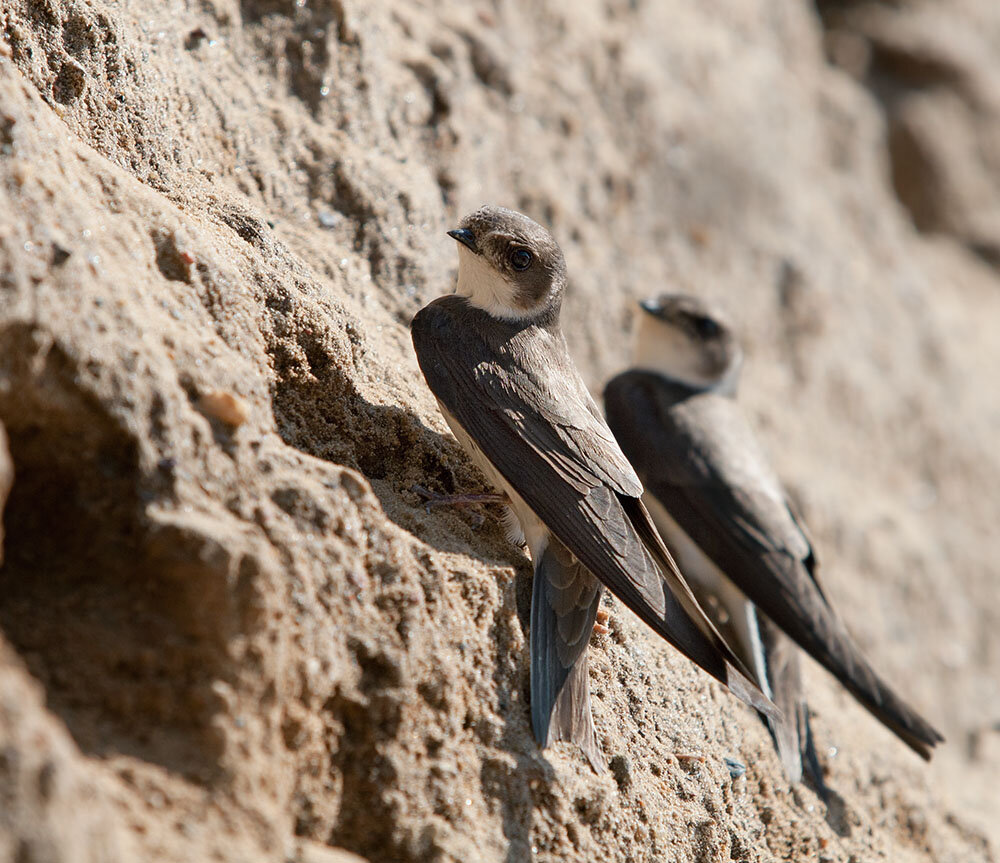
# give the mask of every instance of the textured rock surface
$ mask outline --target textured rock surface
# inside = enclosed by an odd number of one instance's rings
[[[1000,615],[996,603],[995,527],[999,514],[998,275],[991,269],[997,165],[989,145],[1000,64],[989,47],[1000,17],[988,0],[898,5],[781,2],[498,4],[380,2],[11,0],[0,9],[0,404],[14,465],[0,584],[0,860],[334,860],[334,845],[376,860],[995,860],[1000,739]],[[462,491],[482,482],[449,435],[417,373],[406,325],[418,307],[450,287],[456,256],[443,231],[482,200],[518,207],[551,225],[566,250],[573,282],[564,315],[571,346],[594,389],[626,363],[632,299],[664,287],[710,294],[737,319],[750,355],[744,400],[816,534],[828,587],[870,655],[950,739],[930,767],[918,762],[812,665],[807,672],[832,802],[787,786],[762,725],[746,710],[612,603],[611,635],[594,637],[591,655],[595,721],[612,771],[596,777],[570,746],[539,753],[531,739],[525,702],[528,566],[494,522],[422,509],[411,485]],[[747,764],[746,777],[732,781],[724,757]],[[885,69],[906,80],[885,97]]]

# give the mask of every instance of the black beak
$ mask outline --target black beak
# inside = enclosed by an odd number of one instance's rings
[[[640,307],[646,312],[655,317],[659,317],[663,311],[663,305],[656,299],[645,299],[639,302]]]
[[[468,248],[474,253],[478,252],[474,236],[471,231],[464,229],[455,229],[447,232],[448,235]]]

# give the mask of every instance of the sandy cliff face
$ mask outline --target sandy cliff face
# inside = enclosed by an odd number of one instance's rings
[[[995,266],[996,95],[998,14],[987,0],[882,6],[802,2],[499,4],[382,2],[10,0],[0,8],[0,407],[13,465],[0,576],[0,860],[338,860],[330,845],[376,860],[995,860],[1000,759],[1000,631],[994,549],[1000,502],[997,454],[1000,285]],[[406,325],[419,306],[451,288],[456,253],[442,231],[483,200],[519,207],[552,227],[567,253],[572,282],[564,319],[571,346],[594,390],[627,362],[632,299],[665,288],[708,294],[736,318],[750,354],[743,400],[814,531],[828,589],[877,664],[950,739],[929,768],[918,762],[813,665],[807,671],[831,803],[786,783],[762,725],[744,708],[612,602],[611,632],[591,644],[595,722],[612,772],[596,777],[572,747],[536,750],[526,710],[529,565],[493,521],[422,509],[410,486],[467,491],[482,483],[447,431],[417,371]],[[745,763],[746,777],[732,780],[724,757]]]

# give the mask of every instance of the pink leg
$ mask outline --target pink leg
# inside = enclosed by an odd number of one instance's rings
[[[423,499],[426,510],[429,514],[432,507],[443,506],[456,506],[463,507],[481,504],[505,504],[509,502],[506,494],[496,493],[481,493],[450,495],[442,495],[431,491],[420,485],[414,485],[410,489]]]

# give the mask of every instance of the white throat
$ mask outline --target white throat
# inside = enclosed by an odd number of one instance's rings
[[[721,394],[731,395],[735,394],[742,365],[742,354],[738,353],[721,375],[706,374],[699,346],[682,332],[642,313],[639,322],[634,351],[634,367],[656,373],[693,387],[711,389]]]
[[[530,313],[516,307],[514,300],[517,292],[516,286],[490,265],[482,256],[475,253],[463,245],[459,244],[459,268],[455,294],[468,298],[471,305],[484,310],[493,317],[518,321],[530,317]]]

